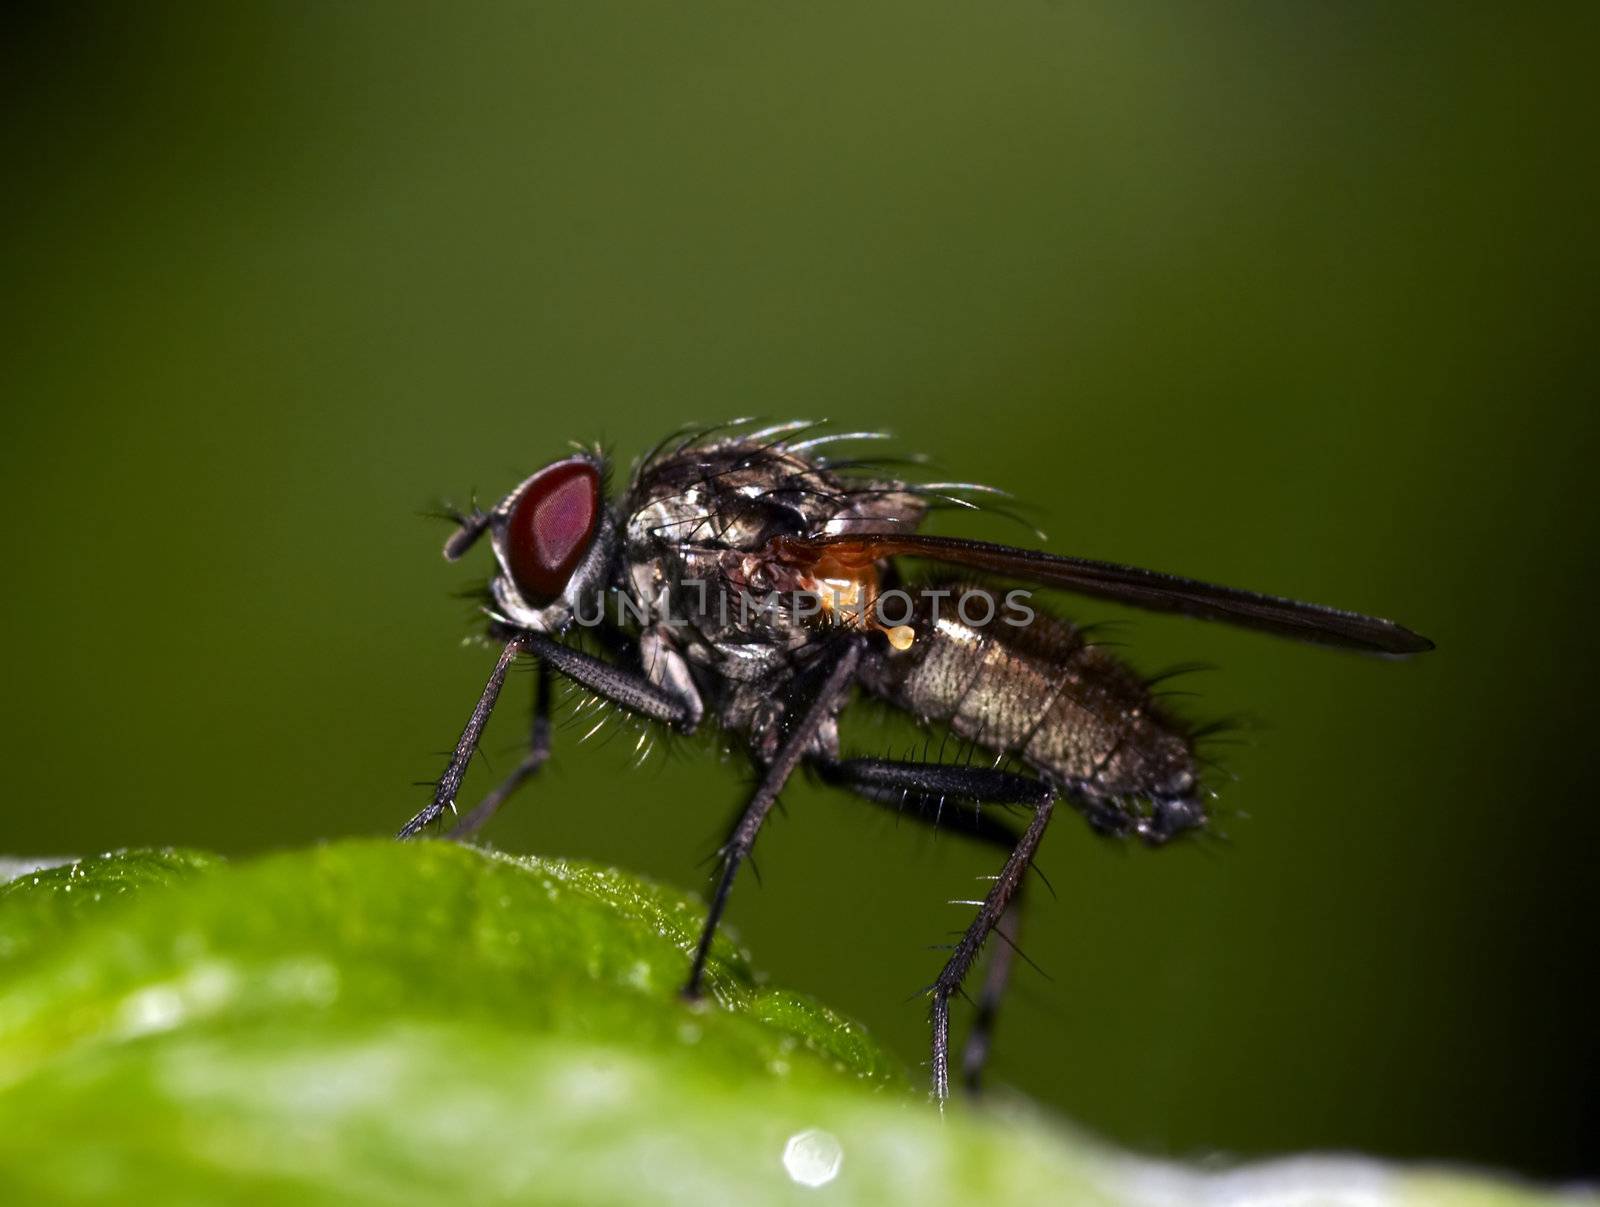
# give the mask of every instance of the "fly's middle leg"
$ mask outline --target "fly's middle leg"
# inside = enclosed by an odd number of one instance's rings
[[[796,713],[796,719],[783,736],[756,789],[721,850],[722,867],[682,996],[692,1001],[698,998],[711,945],[739,868],[751,851],[761,827],[776,802],[780,793],[822,731],[834,717],[852,685],[861,654],[860,642],[852,640],[845,647],[808,703]]]

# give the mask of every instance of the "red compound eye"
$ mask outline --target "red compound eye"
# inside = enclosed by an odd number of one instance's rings
[[[593,537],[600,514],[600,482],[597,468],[584,459],[569,459],[544,468],[525,484],[509,514],[504,534],[507,565],[519,592],[528,603],[547,604],[561,595]]]

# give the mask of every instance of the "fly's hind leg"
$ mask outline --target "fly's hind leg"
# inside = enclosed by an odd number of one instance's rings
[[[1036,806],[1032,819],[981,903],[977,915],[957,944],[931,989],[933,1093],[941,1103],[949,1097],[949,998],[958,991],[992,931],[1001,924],[1021,890],[1022,884],[1053,812],[1054,796]],[[1005,973],[1003,968],[999,974],[1002,987]]]
[[[1007,988],[1017,949],[1025,884],[1020,885],[995,929],[1002,942],[991,951],[972,1025],[963,1049],[962,1080],[968,1092],[975,1096],[981,1092],[983,1072],[988,1059],[1000,1006]]]
[[[813,764],[824,781],[927,824],[958,829],[1011,854],[1028,839],[989,813],[945,806],[947,800],[1046,808],[1055,797],[1054,789],[1036,779],[999,770],[874,759],[853,759]],[[993,1030],[1015,957],[1025,875],[1017,875],[993,921],[976,940],[980,948],[990,929],[998,931],[1002,942],[991,952],[971,1031],[963,1051],[962,1077],[970,1092],[977,1092],[991,1044]],[[958,988],[977,953],[976,947],[957,971],[947,966],[934,988],[935,1048],[934,1056],[935,1090],[942,1099],[948,1092],[948,996]],[[959,944],[950,964],[954,965],[964,954]],[[1020,865],[1024,874],[1031,852]],[[970,929],[961,944],[973,939]],[[1005,872],[994,884],[999,890]]]

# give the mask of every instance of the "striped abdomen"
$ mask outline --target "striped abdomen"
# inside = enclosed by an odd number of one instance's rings
[[[1136,831],[1151,841],[1163,841],[1179,830],[1203,823],[1192,744],[1185,730],[1159,707],[1145,683],[1129,667],[1084,639],[1073,625],[1042,612],[1029,600],[1034,616],[1025,624],[999,593],[975,586],[957,586],[941,598],[915,592],[914,642],[904,653],[884,652],[862,670],[867,688],[927,723],[946,724],[956,734],[993,753],[1018,758],[1077,802],[1097,827],[1117,832]]]

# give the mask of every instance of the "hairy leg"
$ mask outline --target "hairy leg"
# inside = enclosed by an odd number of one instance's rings
[[[518,766],[446,835],[450,840],[463,841],[475,835],[519,788],[539,770],[551,753],[551,716],[552,674],[547,663],[541,662],[536,673],[535,702],[527,751]]]
[[[1039,806],[1054,797],[1053,789],[1035,778],[993,769],[879,759],[853,759],[812,763],[823,780],[925,824],[958,829],[1008,853],[1016,847],[1022,837],[1010,826],[988,813],[969,811],[958,804],[946,809],[946,801]],[[1014,960],[1025,882],[1019,882],[995,928],[1002,940],[991,952],[972,1027],[963,1051],[962,1074],[969,1091],[977,1093],[992,1041],[993,1031]]]
[[[791,718],[778,749],[764,771],[761,780],[721,850],[722,870],[683,993],[686,998],[697,999],[709,950],[740,865],[749,854],[762,825],[777,800],[778,795],[813,744],[814,739],[832,717],[852,685],[861,654],[860,642],[852,641],[846,644],[809,703]]]
[[[626,670],[536,632],[518,631],[506,643],[436,787],[432,801],[401,828],[398,838],[410,838],[448,810],[453,810],[456,794],[495,706],[511,662],[520,654],[532,654],[547,666],[623,708],[645,718],[666,723],[686,732],[693,728],[693,711],[687,702],[658,686],[642,675]]]
[[[1036,806],[1034,815],[979,907],[978,914],[959,941],[931,990],[933,1089],[935,1097],[942,1102],[949,1097],[949,999],[960,988],[989,935],[1001,921],[1016,898],[1053,812],[1054,802],[1052,798]]]

